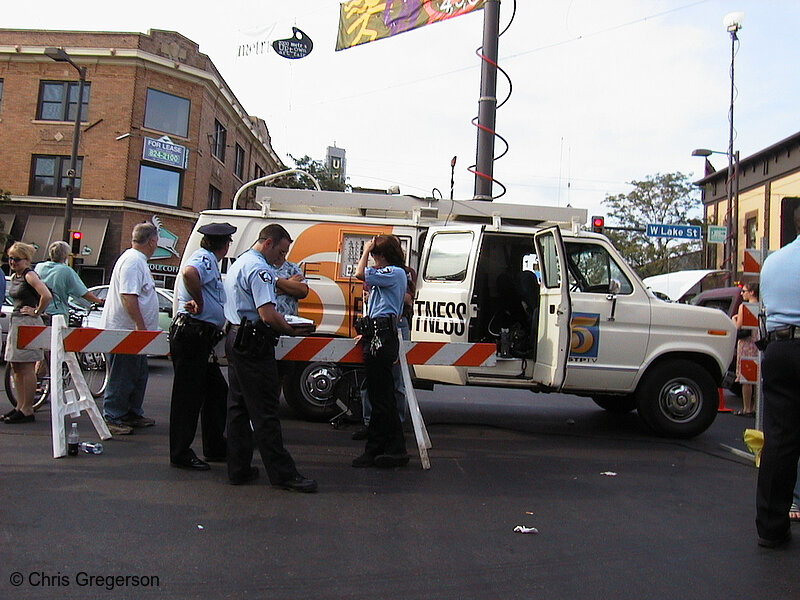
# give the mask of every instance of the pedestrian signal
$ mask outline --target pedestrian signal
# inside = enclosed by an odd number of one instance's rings
[[[82,233],[79,231],[72,231],[71,234],[71,252],[75,255],[80,254],[81,248]]]
[[[592,231],[596,233],[603,233],[604,229],[604,217],[600,216],[592,216],[591,223]]]

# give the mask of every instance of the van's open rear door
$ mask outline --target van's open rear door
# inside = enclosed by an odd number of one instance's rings
[[[428,231],[417,277],[417,288],[411,334],[412,341],[468,342],[470,320],[474,317],[477,309],[472,302],[472,291],[477,260],[483,229],[482,225],[459,225],[431,227]],[[467,382],[466,367],[432,366],[416,365],[414,371],[417,378],[462,385]]]
[[[558,227],[551,227],[535,233],[535,244],[539,260],[541,279],[537,353],[533,374],[533,381],[549,388],[560,389],[564,384],[570,340],[571,304],[569,294],[565,247]]]

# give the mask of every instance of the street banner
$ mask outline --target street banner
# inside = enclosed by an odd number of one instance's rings
[[[349,0],[340,4],[340,16],[336,48],[337,51],[388,37],[427,25],[462,15],[483,8],[485,0]]]

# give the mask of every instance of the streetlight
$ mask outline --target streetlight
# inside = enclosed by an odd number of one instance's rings
[[[727,155],[729,160],[728,176],[726,183],[727,198],[726,217],[726,225],[727,229],[724,247],[723,267],[727,270],[726,280],[729,286],[733,285],[736,270],[735,260],[738,255],[737,246],[737,233],[734,221],[738,220],[739,169],[739,150],[732,153],[699,148],[692,151],[692,156],[707,157],[713,154]],[[730,166],[733,161],[733,168]]]
[[[733,284],[738,254],[736,243],[738,236],[737,226],[738,222],[738,205],[739,159],[738,152],[733,151],[734,131],[734,106],[735,94],[734,71],[735,58],[738,39],[737,33],[743,26],[744,12],[737,11],[726,14],[723,19],[723,23],[731,38],[729,129],[729,138],[728,151],[724,153],[703,149],[694,150],[692,155],[706,157],[713,153],[726,154],[728,158],[728,174],[726,183],[727,195],[727,203],[726,220],[727,229],[724,264],[728,272],[727,277],[729,286]],[[736,166],[734,170],[734,161]]]
[[[86,67],[80,67],[73,62],[71,58],[63,48],[55,48],[49,47],[45,49],[44,54],[56,62],[67,62],[79,72],[79,82],[76,115],[75,116],[70,165],[68,172],[68,182],[66,193],[65,213],[62,240],[70,242],[70,233],[77,164],[77,155],[80,132],[81,117],[83,94],[86,78]]]

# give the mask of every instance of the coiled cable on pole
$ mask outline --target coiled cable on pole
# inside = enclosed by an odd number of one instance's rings
[[[484,54],[484,46],[482,45],[475,50],[475,54],[485,63],[491,66],[504,76],[508,84],[508,91],[504,99],[496,105],[495,110],[501,108],[511,97],[513,90],[513,86],[511,78],[506,71],[497,64],[497,62]],[[500,153],[492,156],[492,163],[504,157],[509,151],[509,142],[493,128],[481,123],[480,114],[472,119],[472,124],[481,131],[487,133],[502,142],[504,147]],[[480,171],[477,162],[466,169],[471,173],[476,176],[499,186],[502,191],[497,195],[492,194],[491,199],[494,200],[503,196],[507,190],[506,186],[501,182],[494,178],[492,174]],[[498,39],[507,32],[513,22],[516,12],[516,0],[513,0],[513,7],[511,16],[508,23],[498,35]],[[486,100],[482,96],[481,100]]]

